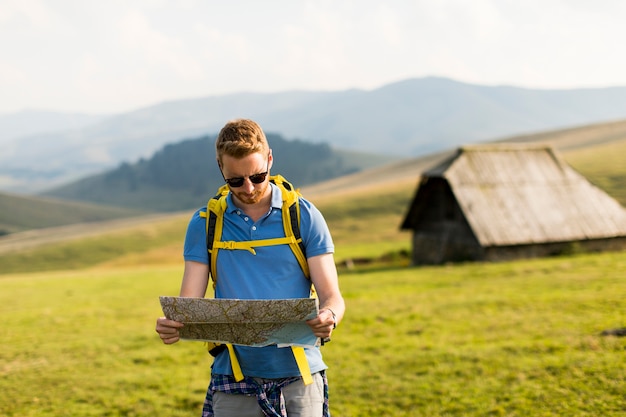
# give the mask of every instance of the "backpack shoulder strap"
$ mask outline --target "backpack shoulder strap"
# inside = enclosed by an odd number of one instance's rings
[[[286,237],[291,239],[290,246],[300,265],[306,277],[310,279],[310,274],[306,257],[306,251],[304,243],[301,236],[300,225],[300,208],[299,204],[301,195],[298,189],[295,189],[292,184],[288,182],[282,175],[277,175],[270,178],[273,183],[278,186],[281,191],[283,203],[282,211],[283,225]]]
[[[227,207],[226,198],[229,191],[228,186],[224,184],[218,191],[215,196],[208,201],[207,206],[206,213],[200,213],[206,217],[206,244],[209,256],[208,260],[209,272],[210,276],[213,280],[213,287],[215,287],[216,279],[217,275],[216,270],[216,262],[218,249],[214,247],[215,242],[221,239],[223,224],[223,215]]]

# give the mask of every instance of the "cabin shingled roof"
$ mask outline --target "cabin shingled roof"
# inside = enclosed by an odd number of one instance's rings
[[[447,181],[472,230],[482,246],[497,246],[585,240],[626,236],[626,210],[617,201],[595,186],[558,157],[550,146],[527,144],[470,145],[459,149],[456,154],[439,165],[425,172],[422,177],[441,177]],[[411,220],[407,217],[402,227],[410,228]]]

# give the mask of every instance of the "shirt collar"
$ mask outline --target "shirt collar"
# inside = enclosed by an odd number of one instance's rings
[[[274,184],[270,182],[269,184],[272,192],[271,197],[271,208],[283,209],[282,208],[283,203],[282,198],[282,194],[279,188]],[[227,201],[227,207],[226,211],[230,213],[237,211],[239,209],[234,204],[232,200],[232,193],[229,192],[227,196],[226,203]]]

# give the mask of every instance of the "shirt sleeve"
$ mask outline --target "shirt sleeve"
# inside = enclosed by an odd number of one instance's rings
[[[311,203],[305,199],[300,199],[301,221],[301,234],[305,245],[307,258],[329,253],[334,253],[334,244],[327,224],[321,212]]]
[[[208,264],[208,252],[206,244],[206,218],[199,215],[202,212],[206,213],[206,209],[198,209],[193,215],[188,225],[185,239],[183,256],[185,261],[193,261]]]

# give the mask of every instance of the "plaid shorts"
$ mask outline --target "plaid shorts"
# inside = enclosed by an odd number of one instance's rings
[[[256,379],[249,377],[244,377],[244,381],[236,382],[233,376],[216,374],[212,376],[207,392],[203,408],[202,417],[213,417],[213,393],[217,391],[229,394],[235,394],[252,396],[256,396],[257,401],[265,416],[274,417],[287,417],[284,398],[282,394],[282,388],[294,382],[299,381],[302,377],[295,377],[276,379],[268,379],[260,382]],[[324,392],[323,417],[330,417],[328,394],[328,382],[325,371],[320,372],[324,385]]]

